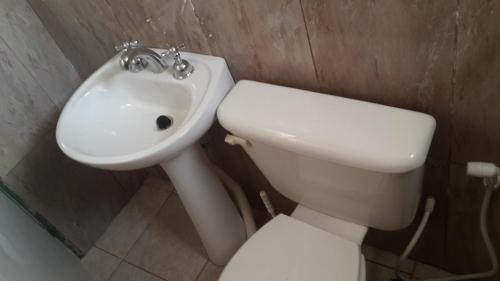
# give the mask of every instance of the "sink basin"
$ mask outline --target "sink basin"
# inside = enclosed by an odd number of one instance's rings
[[[58,144],[65,154],[77,161],[96,167],[115,170],[126,170],[146,167],[157,164],[174,157],[185,148],[192,144],[204,134],[214,121],[216,108],[233,84],[224,60],[220,58],[189,53],[183,53],[183,57],[193,64],[195,71],[187,80],[176,80],[168,71],[157,74],[145,70],[137,73],[123,71],[119,66],[119,55],[112,59],[105,64],[77,89],[65,107],[59,120],[56,133]],[[169,117],[173,121],[171,126],[164,130],[158,129],[156,119],[163,115]]]
[[[63,109],[57,125],[56,134],[57,142],[63,152],[74,160],[94,167],[113,170],[128,170],[142,168],[158,164],[167,172],[194,225],[198,232],[211,261],[219,265],[224,265],[247,238],[243,221],[220,180],[214,172],[210,163],[197,143],[198,139],[205,133],[214,122],[216,110],[219,104],[234,84],[225,62],[222,58],[191,53],[182,53],[182,57],[194,65],[194,72],[185,80],[176,80],[170,70],[155,74],[146,69],[135,73],[123,70],[119,65],[120,55],[115,56],[94,73],[77,89]],[[158,54],[166,50],[154,49]]]

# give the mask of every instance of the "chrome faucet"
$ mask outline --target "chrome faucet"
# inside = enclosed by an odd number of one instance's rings
[[[168,69],[168,60],[173,60],[173,77],[180,80],[187,78],[194,71],[194,67],[187,61],[181,58],[179,50],[184,47],[184,44],[174,47],[169,48],[166,52],[159,54],[148,48],[143,47],[138,40],[129,40],[115,47],[117,51],[121,52],[120,65],[122,69],[133,72],[139,72],[145,69],[149,69],[152,73],[160,73]]]
[[[126,41],[119,45],[115,47],[116,50],[121,52],[120,65],[122,69],[127,70],[133,72],[138,72],[147,69],[154,73],[159,73],[164,71],[168,68],[168,64],[164,61],[162,56],[154,51],[148,48],[142,47],[139,41],[135,40],[129,40],[131,41]]]

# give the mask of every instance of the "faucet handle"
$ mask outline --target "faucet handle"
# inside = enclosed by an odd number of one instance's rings
[[[174,78],[181,80],[186,78],[190,76],[194,71],[194,67],[186,60],[181,58],[181,55],[179,50],[184,48],[185,44],[181,43],[175,47],[169,47],[165,52],[161,53],[162,59],[166,58],[174,60],[173,69],[173,74]]]
[[[168,43],[167,42],[166,46],[168,49],[169,50],[175,50],[173,51],[177,50],[175,51],[181,50],[185,48],[185,43],[180,43],[176,46],[173,46]]]
[[[170,47],[170,45],[166,45],[169,47],[166,51],[161,54],[163,57],[167,57],[171,59],[179,59],[180,57],[180,50],[185,48],[185,44],[184,43],[180,43],[180,44],[174,47]]]
[[[181,43],[179,44],[175,47],[172,47],[178,50],[182,50],[185,49],[185,43]]]
[[[141,46],[141,43],[137,40],[130,39],[130,40],[125,41],[123,42],[119,45],[115,46],[115,50],[120,52],[121,51],[131,48],[136,48]]]

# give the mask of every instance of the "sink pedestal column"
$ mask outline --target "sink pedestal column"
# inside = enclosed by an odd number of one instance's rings
[[[180,155],[175,158],[164,162],[161,165],[170,178],[201,239],[211,261],[218,265],[225,265],[236,251],[246,241],[246,233],[244,224],[236,208],[231,200],[222,183],[212,169],[211,164],[197,143],[196,143],[185,149]]]

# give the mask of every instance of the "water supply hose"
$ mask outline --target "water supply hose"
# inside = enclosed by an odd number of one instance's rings
[[[267,211],[272,218],[276,217],[276,213],[274,207],[271,202],[266,192],[266,191],[263,190],[259,192],[259,196],[260,196],[263,203]]]
[[[430,217],[434,209],[435,205],[435,199],[432,197],[427,197],[426,201],[425,210],[424,214],[420,223],[414,235],[403,253],[400,257],[398,261],[395,269],[395,273],[396,277],[399,277],[399,273],[402,262],[407,259],[408,255],[409,255],[420,238],[422,233],[425,228]]]
[[[256,231],[256,225],[252,211],[249,203],[240,185],[235,181],[220,168],[214,165],[213,165],[215,171],[223,183],[227,190],[233,197],[237,206],[240,211],[242,218],[245,225],[247,235],[247,239],[251,237]]]
[[[500,168],[491,163],[479,162],[469,162],[467,165],[467,174],[470,176],[482,177],[485,191],[481,207],[479,221],[480,219],[480,231],[488,253],[491,263],[491,267],[490,271],[468,274],[458,275],[447,277],[419,280],[422,281],[454,281],[476,279],[492,277],[498,272],[499,266],[497,256],[487,228],[487,214],[493,192],[500,186]],[[400,260],[400,261],[410,253],[405,250]],[[397,274],[398,270],[396,270],[396,280],[404,280]],[[420,230],[420,226],[413,238],[420,236],[418,232]],[[411,245],[414,239],[412,239],[409,246],[406,248],[411,250]],[[424,217],[421,224],[422,227],[423,221],[428,219]]]
[[[453,276],[441,278],[430,279],[420,280],[423,281],[452,281],[465,280],[485,278],[494,276],[498,270],[498,260],[491,240],[487,228],[487,213],[489,205],[493,192],[493,188],[487,188],[484,196],[481,208],[480,217],[480,226],[481,234],[487,249],[491,262],[492,266],[490,270],[486,272],[477,273]]]

